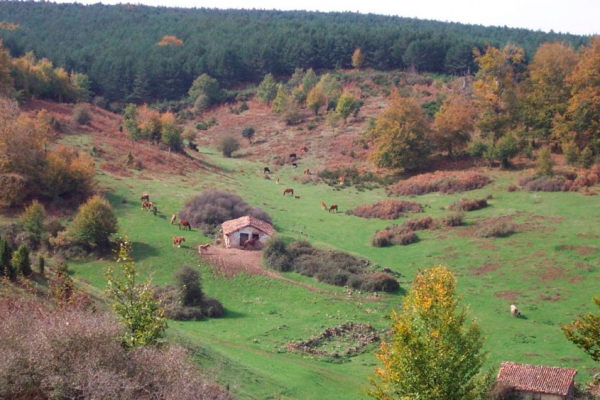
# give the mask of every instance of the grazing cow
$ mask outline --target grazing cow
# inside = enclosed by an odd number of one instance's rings
[[[323,201],[321,201],[321,207],[323,210],[327,210],[327,206],[325,202]]]
[[[144,201],[142,204],[142,210],[146,209],[147,210],[151,210],[153,206],[153,203],[148,201]]]
[[[185,242],[185,238],[183,237],[178,236],[174,236],[173,239],[173,247],[178,246],[176,247],[180,248],[182,243]]]
[[[289,153],[289,158],[294,159],[298,158],[297,157],[296,153],[291,153],[290,155]]]
[[[328,212],[332,212],[330,211],[335,210],[336,214],[338,212],[338,208],[337,204],[333,204],[329,207]]]
[[[511,315],[514,317],[519,317],[521,316],[521,312],[517,309],[515,305],[511,305],[510,308]]]
[[[300,196],[298,195],[294,195],[295,200],[296,199],[300,199]]]
[[[145,193],[144,192],[141,196],[141,200],[142,202],[146,201],[150,201],[149,198],[149,194]]]
[[[257,243],[259,239],[258,237],[253,237],[255,238],[249,239],[244,242],[243,249],[245,249],[248,247],[246,246],[251,246],[254,248],[256,243]]]
[[[345,182],[345,175],[344,177],[343,175],[339,177],[339,182],[342,186]]]
[[[299,167],[298,166],[297,163],[292,163],[292,167],[295,168]]]
[[[294,190],[291,188],[286,188],[283,192],[284,197],[286,194],[290,194],[292,197],[294,194]]]
[[[268,167],[264,167],[263,172],[266,174],[271,173],[270,169]]]
[[[276,178],[276,184],[279,184],[280,182],[279,178]]]
[[[154,206],[152,207],[153,215],[155,216],[157,215],[157,211],[158,211],[156,206]]]
[[[305,146],[304,145],[301,149],[301,151],[306,152],[308,152],[308,148]]]
[[[186,228],[191,231],[191,226],[189,222],[185,220],[180,220],[179,223],[179,228],[180,230],[183,226],[184,231]]]
[[[304,170],[304,174],[306,175],[310,175],[311,174],[309,168],[305,168]]]
[[[177,217],[174,213],[171,218],[171,225],[172,225],[177,221]]]
[[[201,254],[205,251],[210,247],[210,244],[200,244],[198,247],[198,252]]]

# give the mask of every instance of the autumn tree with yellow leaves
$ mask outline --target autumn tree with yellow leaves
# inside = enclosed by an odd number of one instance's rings
[[[371,155],[371,159],[377,166],[391,168],[417,169],[423,166],[431,151],[429,122],[425,113],[416,100],[412,98],[404,98],[395,93],[391,97],[389,107],[377,116],[374,128],[366,135],[374,141],[375,149]]]
[[[434,125],[434,140],[438,150],[447,151],[449,156],[452,157],[455,150],[461,150],[465,149],[470,140],[475,128],[475,119],[476,111],[470,99],[461,94],[452,94],[443,103],[439,111],[435,114]]]
[[[464,400],[483,398],[492,381],[491,371],[483,372],[482,368],[487,356],[482,350],[484,339],[478,324],[470,319],[465,308],[459,307],[460,296],[456,295],[456,280],[451,271],[441,265],[431,269],[420,272],[413,282],[413,287],[405,299],[401,312],[393,312],[391,339],[382,343],[377,357],[383,366],[375,368],[376,379],[371,379],[372,388],[366,390],[370,396],[377,399]]]

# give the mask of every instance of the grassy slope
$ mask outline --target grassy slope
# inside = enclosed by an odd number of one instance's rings
[[[411,246],[377,249],[369,246],[369,240],[374,231],[387,225],[386,221],[366,220],[342,214],[346,209],[385,198],[381,189],[358,193],[352,187],[339,191],[325,185],[301,184],[294,180],[302,171],[289,169],[280,171],[281,185],[263,179],[261,166],[238,159],[225,160],[208,149],[202,149],[209,160],[232,172],[226,176],[204,176],[197,187],[188,187],[180,177],[146,180],[101,176],[102,183],[113,190],[108,196],[118,211],[122,231],[134,241],[134,256],[141,273],[152,275],[153,282],[159,284],[170,282],[174,272],[182,264],[196,265],[195,243],[208,241],[199,232],[185,233],[189,247],[174,249],[169,241],[179,230],[169,225],[168,217],[179,209],[184,200],[206,187],[230,188],[252,204],[263,207],[270,213],[281,236],[307,239],[318,246],[332,247],[362,255],[377,263],[402,273],[404,289],[418,270],[440,263],[447,265],[456,273],[464,300],[481,324],[487,337],[486,348],[490,353],[489,366],[495,368],[504,360],[578,368],[578,381],[589,379],[593,362],[565,339],[558,325],[572,320],[576,314],[591,310],[591,297],[597,293],[598,261],[597,235],[593,228],[600,217],[597,198],[573,193],[508,193],[504,188],[514,180],[512,174],[496,172],[495,184],[466,195],[477,198],[493,193],[489,208],[467,214],[467,227],[420,233],[421,241]],[[349,300],[340,289],[315,284],[312,280],[286,275],[325,289],[327,293],[315,293],[291,284],[262,277],[241,275],[230,281],[215,275],[203,266],[204,289],[207,293],[221,300],[229,312],[224,319],[196,322],[171,322],[171,334],[203,350],[198,362],[210,369],[217,379],[243,398],[365,398],[362,391],[376,361],[372,352],[352,359],[349,363],[338,364],[284,352],[286,342],[306,338],[347,320],[371,323],[381,330],[390,324],[384,317],[402,302],[398,295],[382,296],[378,302],[366,302],[359,295]],[[466,233],[477,220],[506,215],[514,216],[514,223],[528,224],[513,236],[501,239],[480,239]],[[77,274],[99,288],[104,286],[103,274],[108,260],[71,266]],[[433,194],[412,199],[428,205],[425,213],[437,219],[447,212],[441,209],[460,197]],[[139,209],[138,198],[142,191],[150,192],[163,214],[156,217]],[[328,214],[320,209],[320,200],[340,204],[341,214]],[[514,300],[526,318],[513,319],[507,310]],[[301,199],[284,198],[281,193],[284,186],[294,187]],[[559,250],[565,246],[590,246],[586,249]]]

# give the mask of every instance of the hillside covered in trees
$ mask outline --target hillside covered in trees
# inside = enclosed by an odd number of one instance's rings
[[[13,57],[20,57],[31,51],[38,57],[52,59],[54,66],[89,75],[92,91],[113,101],[132,101],[143,102],[178,99],[185,95],[195,78],[204,73],[216,79],[226,88],[241,83],[258,83],[265,74],[290,75],[298,68],[319,70],[351,67],[351,54],[359,47],[366,58],[364,65],[379,70],[407,69],[448,74],[463,74],[477,69],[473,54],[473,48],[484,50],[487,46],[502,47],[509,43],[524,49],[528,61],[543,42],[564,42],[576,48],[588,42],[586,37],[502,27],[487,28],[482,26],[353,13],[322,13],[299,11],[287,12],[255,10],[182,9],[135,5],[90,5],[5,1],[0,3],[0,18],[5,29],[0,29],[0,37]]]

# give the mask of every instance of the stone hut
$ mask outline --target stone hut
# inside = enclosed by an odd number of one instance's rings
[[[578,370],[568,368],[522,364],[511,362],[502,362],[496,381],[506,389],[512,389],[519,396],[537,400],[570,400],[574,398],[574,377]]]
[[[227,248],[241,248],[247,240],[257,239],[254,248],[259,248],[267,240],[272,237],[275,233],[273,226],[268,223],[251,216],[245,216],[232,220],[226,221],[221,224],[224,241]]]

